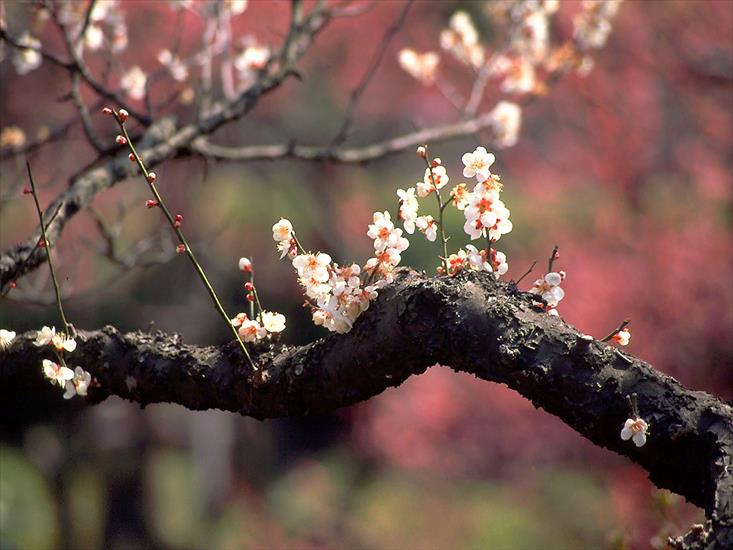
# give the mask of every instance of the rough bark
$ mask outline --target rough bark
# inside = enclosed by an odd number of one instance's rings
[[[252,350],[259,369],[253,373],[236,346],[200,347],[185,345],[178,334],[121,333],[113,327],[80,332],[73,362],[92,372],[95,382],[88,399],[96,403],[113,394],[139,403],[172,402],[193,409],[218,408],[261,419],[316,414],[363,401],[438,363],[484,380],[503,383],[562,420],[592,442],[626,456],[646,469],[655,485],[672,490],[706,510],[707,526],[698,526],[675,542],[680,548],[733,547],[733,408],[704,392],[690,390],[648,364],[609,345],[582,337],[581,332],[559,319],[536,310],[530,296],[494,279],[488,274],[467,274],[452,278],[431,278],[402,268],[395,283],[386,289],[346,336],[332,334],[305,346],[263,345]],[[6,381],[40,362],[44,352],[32,344],[35,333],[20,335],[2,356],[1,374]],[[619,438],[620,427],[630,415],[628,395],[637,393],[640,415],[651,425],[648,441],[641,449]]]

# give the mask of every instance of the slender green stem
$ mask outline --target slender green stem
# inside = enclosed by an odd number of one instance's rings
[[[298,247],[302,254],[309,254],[301,244],[296,235],[295,231],[292,231],[291,234],[295,242],[297,247]]]
[[[251,302],[251,305],[255,305],[253,304],[256,303],[258,309],[258,313],[257,317],[261,323],[262,321],[262,316],[263,308],[260,301],[259,296],[257,292],[256,288],[253,284],[253,292],[255,300],[255,302]],[[254,314],[252,310],[253,319],[254,318]]]
[[[119,114],[115,112],[115,118],[125,138],[129,148],[159,206],[172,229],[185,249],[186,253],[194,267],[196,272],[204,285],[217,311],[230,329],[238,343],[241,349],[255,371],[258,370],[237,330],[231,322],[230,318],[224,309],[201,265],[198,261],[181,230],[176,224],[174,216],[170,212],[158,191],[154,181],[150,180],[148,171],[142,159],[136,150],[132,142],[124,124],[119,118]]]
[[[442,258],[446,275],[448,275],[448,269],[449,271],[447,244],[448,240],[446,237],[444,228],[443,215],[445,207],[448,203],[443,203],[441,194],[436,184],[431,163],[428,159],[428,154],[424,158],[436,196],[438,202],[439,212],[439,217],[438,224],[440,231],[443,254]]]
[[[30,162],[26,161],[26,165],[31,189],[31,193],[33,197],[40,224],[42,239],[45,245],[46,251],[46,256],[54,288],[57,307],[64,327],[64,332],[67,336],[71,336],[70,329],[70,325],[67,320],[62,306],[60,289],[51,256],[51,244],[47,236],[46,227],[37,195],[35,184],[32,174]]]

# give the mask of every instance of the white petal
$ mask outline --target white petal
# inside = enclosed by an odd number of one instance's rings
[[[621,439],[625,441],[630,439],[632,436],[632,431],[629,427],[625,426],[621,431],[620,435]]]

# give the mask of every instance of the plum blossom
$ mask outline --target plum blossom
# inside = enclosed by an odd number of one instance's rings
[[[287,241],[291,239],[293,227],[290,221],[286,219],[282,219],[273,225],[272,229],[273,235],[273,239],[277,242]]]
[[[299,255],[293,259],[293,265],[296,269],[300,277],[304,279],[310,279],[322,283],[329,281],[329,267],[331,262],[331,258],[328,254],[322,253],[313,254]]]
[[[24,32],[18,40],[19,48],[15,50],[12,60],[17,74],[24,75],[36,69],[41,65],[42,59],[40,51],[41,44],[40,40],[34,37],[28,32]]]
[[[415,224],[419,230],[425,234],[427,240],[431,242],[435,241],[437,237],[437,224],[431,215],[427,215],[425,216],[421,216],[416,219]]]
[[[631,336],[630,330],[627,328],[625,328],[613,335],[611,339],[620,345],[625,347],[629,343]]]
[[[134,66],[122,76],[120,83],[122,89],[130,98],[137,100],[144,99],[147,80],[147,76],[143,70],[138,66]]]
[[[648,429],[648,425],[646,421],[640,418],[628,418],[625,422],[620,434],[621,439],[625,441],[631,439],[637,447],[643,446],[646,442]]]
[[[189,72],[187,66],[183,63],[179,57],[174,55],[169,49],[163,49],[158,53],[157,58],[160,63],[167,69],[173,79],[178,82],[183,82],[188,78]]]
[[[72,380],[74,377],[74,372],[67,367],[56,363],[45,358],[42,362],[44,374],[52,383],[58,383],[62,388],[66,386],[66,381]]]
[[[457,11],[451,17],[449,21],[449,28],[442,31],[440,35],[440,42],[441,48],[449,52],[457,59],[461,62],[476,68],[480,67],[484,64],[485,54],[484,49],[478,42],[478,34],[471,18],[467,12],[463,11]]]
[[[558,315],[555,308],[564,297],[565,293],[563,289],[559,286],[562,282],[564,278],[564,272],[550,272],[542,279],[537,279],[529,292],[535,294],[539,294],[546,303],[547,312],[553,315]]]
[[[399,247],[402,240],[407,240],[402,237],[402,230],[395,228],[388,211],[384,212],[375,212],[373,215],[373,223],[368,226],[367,236],[374,240],[374,245],[375,251],[382,251],[389,247]]]
[[[397,190],[397,195],[400,200],[399,217],[403,222],[403,227],[408,234],[413,234],[415,230],[415,223],[419,206],[414,187],[411,187],[406,190],[400,189]]]
[[[247,319],[246,315],[238,329],[238,333],[244,342],[254,342],[263,339],[267,334],[266,329],[260,325],[259,321]]]
[[[76,395],[82,396],[86,396],[92,378],[91,374],[83,369],[79,366],[77,366],[74,371],[74,375],[72,379],[65,382],[65,392],[63,396],[64,399],[70,399]]]
[[[507,101],[499,101],[490,114],[492,127],[495,137],[496,147],[503,148],[514,146],[518,140],[518,136],[521,125],[522,115],[521,107],[515,103]]]
[[[479,182],[486,180],[491,175],[490,168],[495,161],[495,155],[489,152],[483,147],[478,147],[471,153],[465,153],[462,157],[462,161],[464,165],[463,174],[464,177],[476,177]]]
[[[4,350],[8,348],[15,337],[17,333],[13,331],[9,331],[5,329],[0,329],[0,350]]]
[[[467,197],[468,193],[467,188],[465,183],[462,183],[455,186],[450,192],[454,206],[459,210],[464,210],[468,203]]]
[[[402,49],[398,55],[398,60],[401,68],[424,85],[431,85],[435,82],[438,64],[440,60],[438,54],[434,52],[419,53],[411,49]]]
[[[285,316],[279,313],[266,311],[262,311],[261,314],[262,325],[268,333],[279,333],[285,330],[286,320]]]
[[[54,327],[43,326],[41,330],[37,333],[35,342],[34,342],[36,346],[42,346],[50,344],[56,335],[56,331]]]
[[[488,234],[492,241],[497,241],[502,235],[511,232],[513,225],[509,219],[510,212],[499,198],[499,192],[494,186],[480,183],[475,186],[474,191],[466,197],[467,205],[464,209],[464,215],[466,219],[463,230],[474,240]],[[494,182],[490,178],[487,182]]]

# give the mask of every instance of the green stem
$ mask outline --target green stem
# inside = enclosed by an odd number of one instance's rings
[[[184,245],[186,253],[194,267],[196,272],[204,285],[217,311],[230,329],[238,343],[241,349],[255,371],[258,370],[245,345],[222,305],[202,267],[196,258],[192,250],[179,227],[176,226],[175,220],[159,193],[154,183],[149,180],[149,173],[134,146],[123,122],[119,119],[119,115],[115,111],[115,118],[124,136],[136,162],[141,170],[148,185],[165,217],[178,238],[180,243]]]
[[[60,290],[51,256],[51,244],[47,236],[46,227],[36,191],[35,183],[32,174],[30,163],[26,160],[26,165],[32,193],[37,212],[39,219],[42,237],[46,250],[46,257],[49,267],[55,293],[56,302],[61,319],[64,326],[64,331],[67,336],[71,336],[70,331],[70,326],[65,315],[62,304]]]
[[[448,273],[449,267],[448,262],[447,240],[444,229],[443,216],[445,206],[449,203],[443,203],[441,194],[435,182],[434,176],[431,163],[428,159],[428,154],[424,158],[425,162],[430,174],[431,182],[434,188],[439,208],[439,216],[438,225],[440,230],[443,254],[443,262],[446,276]]]

